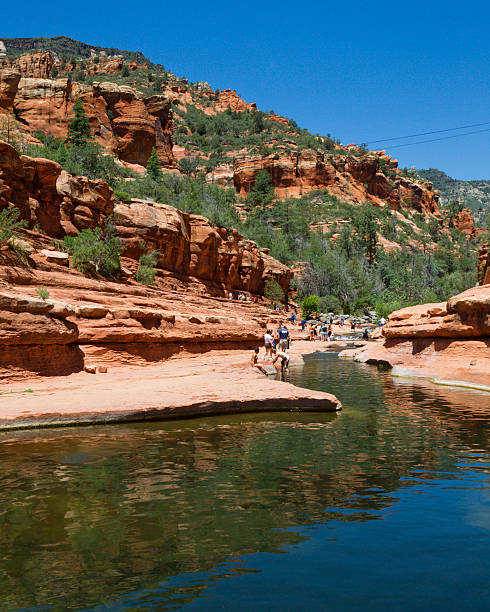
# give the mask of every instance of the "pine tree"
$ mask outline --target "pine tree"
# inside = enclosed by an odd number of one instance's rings
[[[155,146],[152,151],[147,163],[146,169],[147,173],[152,179],[156,181],[160,179],[162,175],[161,170],[161,163],[158,157]]]
[[[266,206],[270,204],[274,198],[275,193],[271,177],[267,170],[263,169],[257,173],[253,187],[246,197],[249,204],[256,205],[261,204],[262,206]]]
[[[75,145],[83,145],[92,139],[90,124],[80,97],[75,102],[73,108],[74,116],[70,121],[68,128],[68,134],[66,142]]]

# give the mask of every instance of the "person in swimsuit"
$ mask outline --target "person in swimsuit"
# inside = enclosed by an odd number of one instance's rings
[[[265,354],[266,352],[265,358],[267,359],[268,357],[272,359],[273,338],[272,335],[271,330],[267,330],[264,336]]]
[[[290,359],[289,355],[285,352],[279,349],[274,349],[273,351],[274,357],[272,361],[274,365],[280,358],[281,362],[281,370],[283,370],[288,367]]]

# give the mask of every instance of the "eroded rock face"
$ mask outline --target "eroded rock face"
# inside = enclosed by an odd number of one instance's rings
[[[387,324],[383,327],[383,337],[389,338],[469,338],[490,336],[490,286],[474,287],[448,300],[450,301],[434,304],[426,304],[405,308],[390,314]]]
[[[32,229],[37,224],[43,232],[49,236],[59,238],[67,234],[74,235],[81,229],[102,226],[107,216],[113,212],[114,204],[113,191],[101,180],[92,181],[84,177],[75,177],[63,171],[60,165],[52,160],[20,156],[15,149],[6,143],[0,141],[0,209],[12,205],[18,208],[22,217]]]
[[[486,244],[481,247],[479,255],[478,270],[478,276],[480,284],[484,285],[486,284],[490,284],[490,244]]]
[[[12,110],[13,104],[17,91],[21,75],[20,71],[14,67],[11,66],[9,61],[0,57],[0,109]]]
[[[206,217],[187,214],[167,205],[138,200],[133,200],[129,203],[117,203],[114,210],[114,220],[125,247],[124,255],[136,259],[142,254],[141,243],[146,244],[150,249],[160,251],[159,266],[166,270],[212,282],[228,290],[239,290],[262,294],[266,280],[273,278],[287,291],[293,274],[288,268],[261,251],[254,242],[246,240],[235,230],[214,227]]]
[[[476,234],[476,230],[471,210],[465,208],[457,215],[453,222],[455,228],[459,230],[465,234],[468,238],[472,237]]]
[[[432,191],[431,183],[420,183],[400,175],[397,171],[397,162],[381,153],[371,153],[361,156],[326,156],[314,150],[304,150],[297,153],[274,154],[266,157],[254,156],[235,162],[233,179],[235,188],[244,197],[253,187],[257,173],[264,169],[269,172],[278,197],[297,197],[314,190],[326,189],[332,194],[344,200],[355,202],[366,200],[376,203],[388,202],[392,208],[397,210],[403,207],[409,207],[423,213],[438,213],[438,192]],[[389,178],[380,170],[382,161],[393,171],[393,178]]]
[[[0,141],[0,209],[14,205],[32,229],[36,224],[48,236],[56,238],[76,234],[83,229],[103,227],[108,216],[113,214],[117,231],[123,242],[124,256],[137,261],[144,251],[150,249],[160,252],[158,267],[184,277],[194,277],[224,291],[233,290],[262,294],[266,280],[273,277],[287,292],[292,275],[290,270],[259,249],[255,243],[244,239],[237,231],[214,227],[207,218],[185,213],[167,205],[141,200],[115,204],[112,190],[104,181],[72,176],[51,160],[20,156],[12,146]]]
[[[393,368],[393,373],[397,375],[421,376],[451,383],[469,383],[477,387],[483,386],[490,390],[490,284],[482,286],[475,287],[453,297],[449,301],[435,304],[425,304],[402,309],[391,314],[386,325],[382,329],[384,341],[367,343],[364,347],[351,351],[353,358],[362,362],[388,365]]]
[[[17,66],[23,77],[29,77],[42,79],[46,79],[50,77],[55,63],[55,57],[52,52],[48,50],[49,51],[43,51],[21,55],[15,62],[16,67]]]
[[[72,83],[69,78],[51,79],[40,76],[22,76],[27,75],[49,75],[52,69],[28,68],[29,60],[25,59],[26,65],[20,68],[0,58],[0,108],[14,111],[24,129],[32,135],[38,130],[62,139],[66,138],[69,122],[73,115],[73,104],[77,98],[81,98],[92,128],[92,132],[98,142],[125,162],[145,165],[154,146],[164,167],[175,167],[172,151],[172,117],[170,100],[163,95],[151,96],[145,99],[144,95],[130,87],[108,82],[95,82],[91,85]]]

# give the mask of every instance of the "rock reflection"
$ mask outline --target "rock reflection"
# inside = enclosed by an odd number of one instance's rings
[[[293,413],[228,417],[169,423],[8,434],[0,438],[0,586],[6,609],[43,605],[68,608],[92,606],[134,592],[126,601],[144,601],[146,588],[153,598],[158,591],[164,606],[175,607],[200,595],[212,582],[248,569],[219,564],[255,551],[278,552],[309,537],[295,528],[335,521],[344,522],[380,521],[400,499],[400,491],[442,478],[455,481],[464,477],[465,469],[488,471],[488,421],[481,406],[481,395],[428,386],[415,381],[397,381],[372,367],[353,364],[329,354],[307,360],[305,368],[291,368],[285,378],[303,386],[331,391],[341,398],[345,407],[342,415]],[[173,583],[171,578],[198,572],[187,585]],[[476,512],[473,520],[482,522],[482,512]]]

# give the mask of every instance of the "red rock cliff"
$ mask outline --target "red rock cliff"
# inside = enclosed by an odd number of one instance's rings
[[[61,238],[65,235],[74,235],[82,229],[102,226],[107,216],[113,213],[118,232],[124,243],[124,256],[137,260],[142,253],[140,242],[160,252],[159,267],[182,277],[195,277],[222,291],[235,290],[261,294],[267,278],[275,278],[286,292],[293,274],[288,268],[261,252],[255,243],[244,239],[237,231],[214,227],[206,218],[182,212],[168,205],[140,200],[134,200],[127,204],[115,204],[112,191],[103,180],[91,181],[84,177],[75,177],[62,170],[60,165],[50,160],[20,156],[12,146],[0,141],[0,209],[14,205],[31,227],[37,226],[49,237]]]
[[[409,207],[423,213],[438,213],[438,191],[433,191],[430,183],[418,182],[403,176],[397,170],[397,162],[381,153],[370,153],[360,156],[347,155],[343,156],[328,156],[313,150],[304,150],[296,153],[275,154],[264,157],[256,156],[236,161],[234,167],[233,181],[238,192],[244,196],[252,189],[257,173],[264,169],[269,172],[278,197],[296,197],[314,190],[325,189],[334,195],[344,200],[356,202],[366,200],[376,203],[387,201],[393,209]],[[393,173],[389,178],[381,169],[382,161]]]

